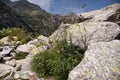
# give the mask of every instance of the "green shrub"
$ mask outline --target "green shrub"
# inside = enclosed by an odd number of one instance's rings
[[[18,39],[19,40],[23,43],[25,43],[32,39],[33,35],[32,37],[32,33],[27,32],[25,29],[17,28],[6,28],[8,29],[4,29],[0,30],[0,38],[7,37],[5,36],[10,36],[11,37],[16,36]]]
[[[14,59],[18,60],[22,59],[26,59],[24,58],[29,54],[25,53],[21,52],[22,53],[17,53],[15,54],[15,58]]]
[[[79,53],[82,51],[80,49],[76,47],[71,44],[71,45],[66,42],[66,40],[64,40],[60,42],[57,42],[56,46],[52,47],[48,50],[47,50],[42,53],[36,55],[32,61],[32,70],[36,72],[37,73],[39,77],[53,77],[57,80],[67,80],[69,71],[70,71],[80,62],[83,57],[83,54]]]
[[[3,46],[3,45],[0,41],[0,47]]]

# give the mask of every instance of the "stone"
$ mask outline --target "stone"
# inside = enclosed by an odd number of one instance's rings
[[[26,44],[31,45],[35,45],[38,41],[38,39],[35,39],[30,41]]]
[[[18,37],[16,36],[14,36],[12,37],[13,41],[18,41]]]
[[[13,69],[13,67],[8,65],[2,64],[0,64],[0,77],[1,77],[10,73]]]
[[[13,79],[9,76],[8,76],[3,80],[11,80]]]
[[[27,45],[28,44],[22,44],[24,45],[19,45],[16,50],[19,54],[19,52],[29,53],[29,49]]]
[[[21,41],[17,41],[16,44],[17,45],[23,44],[22,43]]]
[[[16,42],[15,41],[11,41],[9,42],[8,42],[4,45],[7,45],[13,47],[13,48],[16,47]]]
[[[71,42],[75,45],[80,47],[82,49],[87,48],[87,47],[90,43],[94,43],[104,41],[110,41],[114,39],[115,39],[115,38],[120,32],[119,24],[118,26],[116,23],[110,22],[101,22],[97,21],[93,22],[93,21],[91,22],[87,22],[77,23],[70,26],[69,27],[66,31],[67,33],[67,41],[70,43]]]
[[[15,79],[21,78],[20,77],[19,73],[21,72],[16,72],[14,76]]]
[[[46,37],[42,35],[39,35],[41,36],[37,36],[39,37],[37,38],[39,42],[41,45],[45,45],[49,44],[49,39]]]
[[[20,78],[21,79],[30,79],[32,75],[36,74],[30,71],[19,71],[15,73],[14,78],[16,79]]]
[[[71,25],[69,24],[64,24],[60,25],[58,29],[49,37],[49,40],[53,43],[59,40],[63,40],[63,38],[65,38],[66,33],[66,29]]]
[[[14,58],[16,54],[17,53],[11,52],[10,55]]]
[[[31,62],[34,56],[35,55],[28,54],[30,55],[25,56],[27,57],[25,58],[23,63],[22,64],[21,70],[26,71],[27,70],[28,71],[29,70],[30,72],[31,68]]]
[[[19,45],[16,50],[17,53],[21,52],[25,53],[29,53],[31,49],[32,50],[34,48],[35,48],[37,47],[33,45],[23,44],[24,45]]]
[[[13,60],[7,61],[6,60],[5,64],[15,67],[16,65],[16,60],[14,58]]]
[[[13,58],[11,57],[4,57],[3,60],[8,61],[9,61]]]
[[[18,78],[25,79],[30,79],[32,75],[33,76],[35,73],[31,71],[31,62],[34,56],[34,55],[29,54],[24,60],[22,63],[22,65],[21,70],[16,72],[15,76],[19,77],[18,76],[20,77]],[[20,61],[19,60],[19,62],[20,62]]]
[[[17,64],[15,68],[13,69],[16,71],[17,71],[21,70],[22,64]]]
[[[25,62],[25,59],[19,59],[21,60],[16,60],[16,64],[22,64],[22,66]]]
[[[21,41],[17,41],[17,42],[15,43],[19,45],[23,43]]]
[[[112,40],[114,41],[107,42],[103,42],[91,43],[88,47],[87,51],[85,53],[84,57],[80,63],[69,73],[69,77],[68,80],[119,80],[120,78],[120,41],[118,40]]]
[[[4,44],[10,41],[10,40],[9,36],[5,37],[4,36],[1,40],[0,38],[0,43]]]
[[[0,52],[0,53],[3,57],[9,54],[13,49],[13,48],[8,47],[10,46],[4,46],[2,52]]]

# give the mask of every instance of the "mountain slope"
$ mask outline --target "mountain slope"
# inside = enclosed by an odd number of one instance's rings
[[[50,34],[57,29],[57,28],[60,24],[58,20],[57,19],[54,23],[53,20],[54,19],[56,19],[55,16],[47,12],[38,6],[29,2],[26,0],[18,0],[20,1],[12,2],[9,4],[8,5],[18,12],[20,15],[21,13],[21,16],[25,17],[29,22],[29,24],[34,31],[38,33],[40,33],[44,35],[48,35]]]
[[[30,29],[28,24],[25,18],[24,18],[18,14],[11,8],[7,6],[7,5],[2,2],[0,2],[0,29],[4,28],[13,27],[20,27]]]

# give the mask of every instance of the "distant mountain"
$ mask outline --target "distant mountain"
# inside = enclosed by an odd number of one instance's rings
[[[26,18],[27,18],[30,23],[31,27],[34,31],[45,35],[49,35],[50,34],[57,29],[57,28],[60,24],[58,20],[57,20],[55,16],[47,12],[41,8],[39,6],[29,2],[26,0],[21,0],[14,2],[8,5],[18,12],[20,13],[18,14],[20,14]],[[57,21],[54,21],[55,20]]]
[[[28,24],[26,19],[25,18],[21,16],[17,13],[11,8],[7,6],[7,5],[0,1],[0,29],[4,28],[13,27],[20,27],[25,28],[29,30],[31,29]],[[6,1],[8,0],[4,0]]]
[[[64,16],[58,15],[54,15],[47,12],[41,8],[39,6],[29,2],[30,1],[25,0],[21,0],[13,2],[12,2],[9,0],[0,0],[6,4],[19,14],[20,16],[25,18],[30,28],[35,32],[45,35],[49,35],[55,31],[61,23],[71,23],[80,22],[79,17],[75,14],[69,15],[71,14]]]
[[[2,12],[4,11],[6,13],[11,14],[10,19],[6,21],[13,22],[13,20],[17,21],[15,22],[14,23],[14,24],[18,24],[19,20],[18,22],[17,20],[16,18],[17,18],[21,20],[22,21],[26,24],[28,28],[30,28],[35,32],[45,35],[49,35],[54,31],[55,31],[60,24],[59,20],[57,20],[55,16],[49,13],[48,13],[44,10],[38,6],[29,2],[26,0],[21,0],[13,2],[12,2],[9,0],[0,0],[2,4],[3,1],[4,2],[3,4],[7,7],[7,11],[6,8],[2,7],[1,7],[2,5],[0,7],[1,8],[0,11],[2,17],[4,16]],[[5,21],[3,21],[3,19],[0,20],[3,22],[4,22],[3,24],[7,26],[5,27],[9,27],[10,27],[10,25],[6,25],[6,24]],[[15,17],[15,19],[14,18],[16,12],[18,17],[19,14],[19,18],[17,17]],[[13,25],[16,26],[22,26],[20,25]],[[20,18],[25,18],[23,19]],[[13,24],[12,22],[11,24]],[[3,26],[4,28],[5,26]],[[6,4],[8,5],[5,5]]]

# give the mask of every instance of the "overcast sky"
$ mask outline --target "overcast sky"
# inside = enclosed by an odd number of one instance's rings
[[[42,8],[46,10],[48,12],[58,14],[65,14],[73,12],[76,13],[88,12],[89,11],[99,9],[115,3],[120,3],[120,0],[27,0],[30,2],[38,5]],[[13,1],[15,0],[11,0]]]

